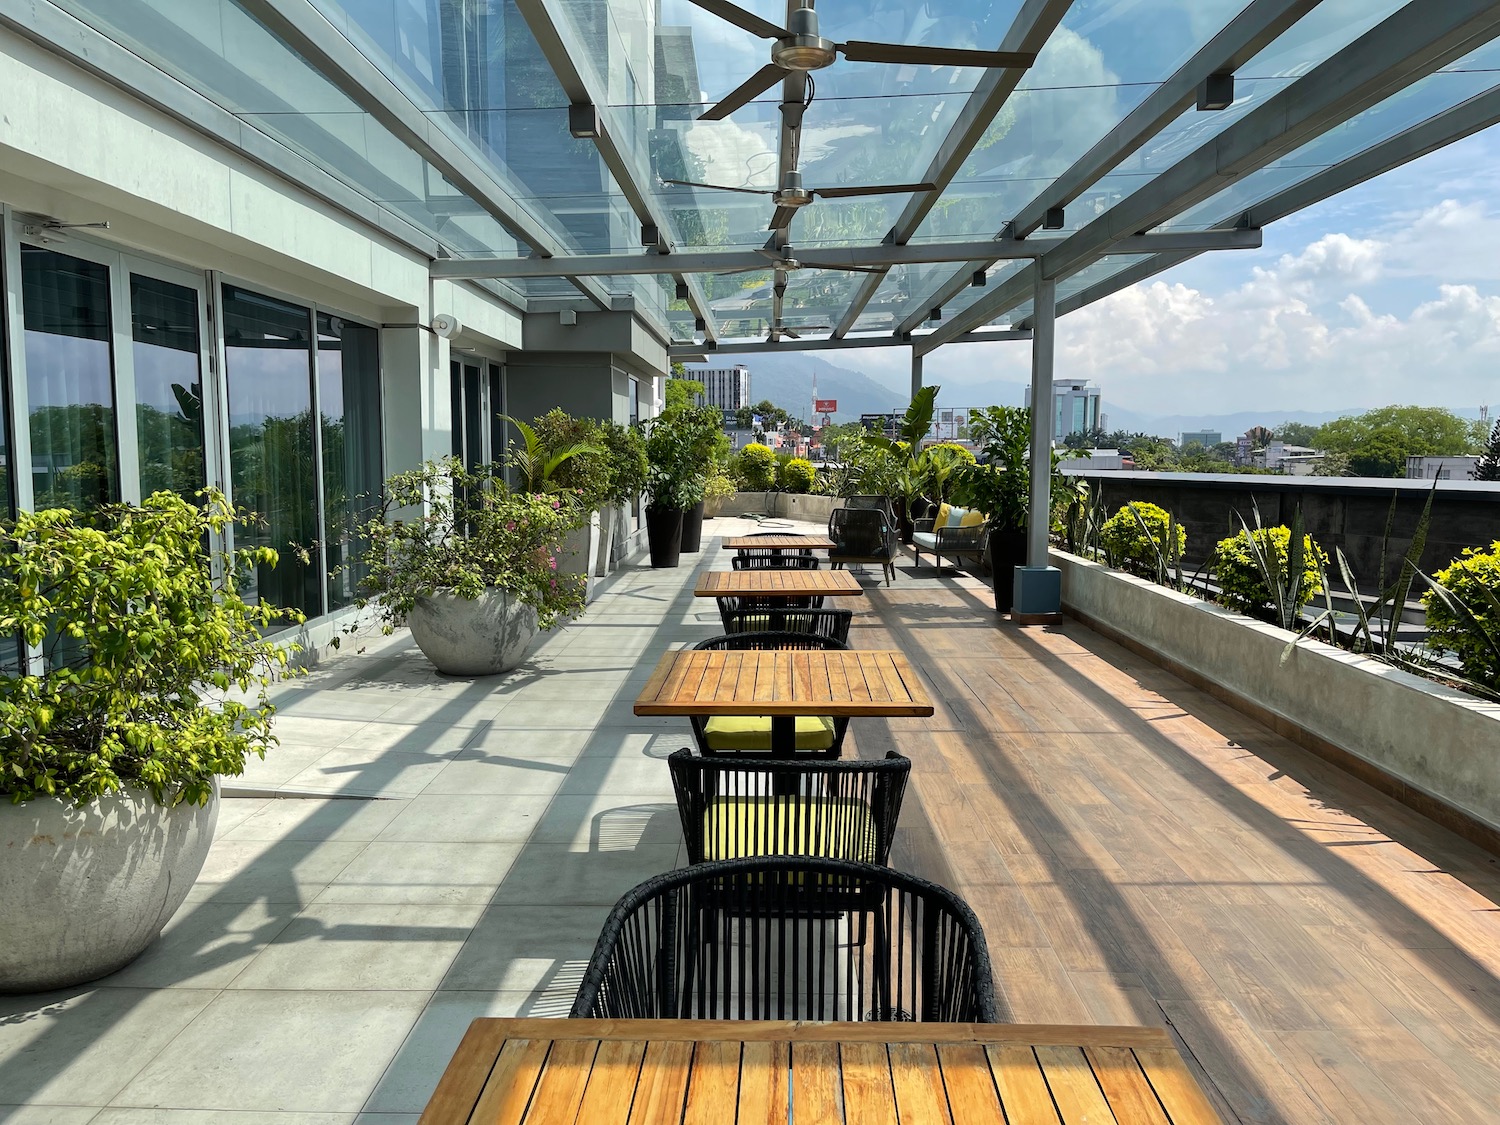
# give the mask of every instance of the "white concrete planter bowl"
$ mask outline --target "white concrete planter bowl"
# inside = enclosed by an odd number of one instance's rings
[[[205,806],[184,804],[168,810],[143,791],[132,790],[96,800],[81,808],[52,797],[19,804],[0,803],[0,993],[37,992],[67,987],[104,976],[125,966],[150,946],[182,903],[204,865],[219,811],[217,792]]]
[[[536,610],[505,590],[489,589],[472,601],[445,592],[418,598],[406,621],[419,648],[440,673],[456,676],[487,676],[511,670],[523,660],[528,647],[539,631]]]
[[[588,522],[581,527],[567,532],[563,538],[561,547],[556,554],[558,573],[568,575],[585,577],[585,600],[591,600],[593,591],[592,573],[598,552],[601,533],[601,513],[596,511],[592,513]]]

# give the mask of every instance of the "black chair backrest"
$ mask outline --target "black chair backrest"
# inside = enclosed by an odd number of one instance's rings
[[[847,650],[847,644],[830,637],[804,632],[765,630],[722,635],[704,640],[693,646],[698,650],[768,650],[791,649],[816,650]]]
[[[847,1021],[997,1022],[998,1014],[988,953],[982,930],[970,907],[948,889],[882,866],[801,857],[755,858],[701,863],[658,876],[629,891],[609,913],[570,1014],[580,1018],[797,1019]],[[846,908],[834,916],[805,909],[810,886],[842,894]]]
[[[827,636],[847,644],[854,611],[845,609],[793,609],[772,605],[767,605],[749,609],[737,606],[725,606],[721,599],[720,612],[725,632],[729,634],[766,631],[801,632]]]
[[[821,565],[821,560],[815,556],[798,554],[790,555],[769,553],[765,554],[742,554],[731,557],[731,565],[734,570],[781,569],[818,570]]]
[[[887,553],[892,549],[891,538],[892,525],[885,512],[871,509],[856,509],[835,509],[830,515],[829,536],[835,543],[829,557],[836,560],[840,555],[854,556],[879,556]]]
[[[690,864],[737,855],[818,855],[886,865],[911,766],[910,760],[893,751],[882,760],[804,761],[750,757],[701,757],[684,748],[670,755],[668,760]],[[753,818],[743,811],[747,803],[756,806]]]

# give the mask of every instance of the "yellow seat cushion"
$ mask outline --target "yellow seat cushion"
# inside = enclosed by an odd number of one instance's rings
[[[969,510],[960,519],[958,526],[962,528],[980,526],[985,522],[985,514],[976,510]]]
[[[704,859],[715,860],[767,855],[803,855],[870,863],[876,862],[876,833],[874,819],[865,803],[845,798],[812,802],[796,795],[741,798],[716,797],[704,811]]]
[[[714,716],[705,721],[705,737],[709,749],[714,751],[771,752],[771,719],[767,716]],[[799,751],[826,751],[832,749],[835,739],[834,719],[826,716],[798,716],[795,720],[795,749]]]
[[[933,528],[939,528],[948,526],[949,518],[951,510],[951,505],[945,502],[940,504],[938,511],[934,520]]]

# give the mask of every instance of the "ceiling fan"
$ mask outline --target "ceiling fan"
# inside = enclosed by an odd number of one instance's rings
[[[779,230],[790,222],[797,209],[812,202],[814,197],[831,198],[844,198],[888,194],[936,191],[937,185],[929,182],[883,185],[818,188],[803,187],[801,172],[791,169],[782,174],[781,184],[776,190],[754,189],[663,178],[666,184],[771,196],[776,208],[767,230]]]
[[[817,70],[831,65],[841,53],[847,61],[938,66],[969,66],[991,68],[1029,68],[1035,61],[1035,53],[990,51],[855,41],[840,43],[820,37],[817,15],[809,1],[791,11],[787,27],[781,27],[725,0],[689,0],[693,4],[757,36],[773,40],[771,62],[703,114],[699,120],[720,120],[769,90],[790,73]]]
[[[820,269],[878,274],[885,274],[889,267],[871,267],[816,261],[796,257],[790,244],[784,244],[777,248],[769,247],[757,248],[755,252],[768,258],[766,265],[719,271],[717,276],[728,276],[736,274],[761,272],[770,269],[783,273],[791,273],[803,269]],[[784,281],[777,277],[776,283],[784,288]]]

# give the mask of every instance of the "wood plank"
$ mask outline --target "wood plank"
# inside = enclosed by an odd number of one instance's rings
[[[541,1123],[571,1123],[576,1119],[599,1045],[597,1041],[578,1040],[553,1043],[532,1095],[526,1118]]]
[[[578,1125],[627,1125],[647,1046],[643,1041],[607,1039],[601,1042],[577,1114]]]
[[[827,536],[787,534],[789,535],[767,535],[731,536],[721,537],[721,545],[727,549],[737,550],[748,549],[791,550],[829,550],[835,545]]]
[[[791,1095],[792,1117],[795,1122],[838,1123],[846,1120],[842,1110],[842,1095],[838,1043],[833,1041],[793,1042],[791,1049]]]
[[[793,690],[792,653],[783,651],[773,653],[772,670],[772,699],[778,702],[787,703],[794,701],[797,697]]]
[[[790,1048],[786,1042],[750,1042],[743,1043],[742,1051],[737,1125],[787,1125],[789,1117],[789,1070]],[[723,1125],[728,1125],[727,1116]]]
[[[507,1038],[506,1027],[494,1021],[477,1020],[471,1023],[452,1058],[417,1125],[437,1125],[452,1121],[466,1121],[480,1096]]]
[[[898,1116],[902,1125],[953,1125],[936,1048],[930,1043],[903,1043],[889,1045],[891,1070]]]
[[[550,1039],[540,1038],[511,1038],[504,1043],[479,1099],[472,1112],[472,1120],[487,1125],[521,1125],[538,1078],[552,1046]]]
[[[654,1041],[647,1044],[641,1072],[629,1118],[629,1125],[679,1125],[682,1118],[693,1054],[694,1044],[690,1041]],[[547,1022],[560,1023],[571,1021],[554,1021]],[[682,1021],[662,1021],[676,1023]]]
[[[1181,1056],[1176,1050],[1164,1049],[1136,1048],[1134,1053],[1153,1089],[1174,1125],[1222,1125],[1221,1120],[1198,1085],[1188,1072]]]
[[[1021,1045],[986,1046],[986,1051],[1009,1125],[1058,1125],[1059,1118],[1033,1047]]]
[[[897,1125],[891,1063],[887,1046],[882,1043],[845,1042],[839,1045],[845,1114],[850,1125]]]
[[[683,1121],[683,1125],[722,1125],[738,1103],[742,1043],[729,1041],[698,1042],[695,1046]]]
[[[1036,1048],[1036,1056],[1064,1125],[1089,1125],[1101,1121],[1108,1122],[1113,1115],[1083,1051],[1079,1047],[1047,1046]]]
[[[888,663],[888,657],[883,659],[884,653],[861,651],[856,654],[864,674],[865,683],[873,702],[890,702],[893,697],[886,683],[883,664]],[[905,698],[905,692],[900,692],[900,698]]]
[[[1133,1053],[1125,1048],[1090,1047],[1085,1049],[1084,1054],[1116,1117],[1133,1125],[1172,1125]]]
[[[686,674],[686,667],[680,665],[676,658],[676,651],[664,653],[639,694],[639,700],[653,700],[664,697],[669,698],[675,694],[678,680]]]
[[[1006,1125],[992,1071],[984,1047],[977,1045],[944,1045],[937,1048],[944,1085],[953,1120],[959,1125]]]

